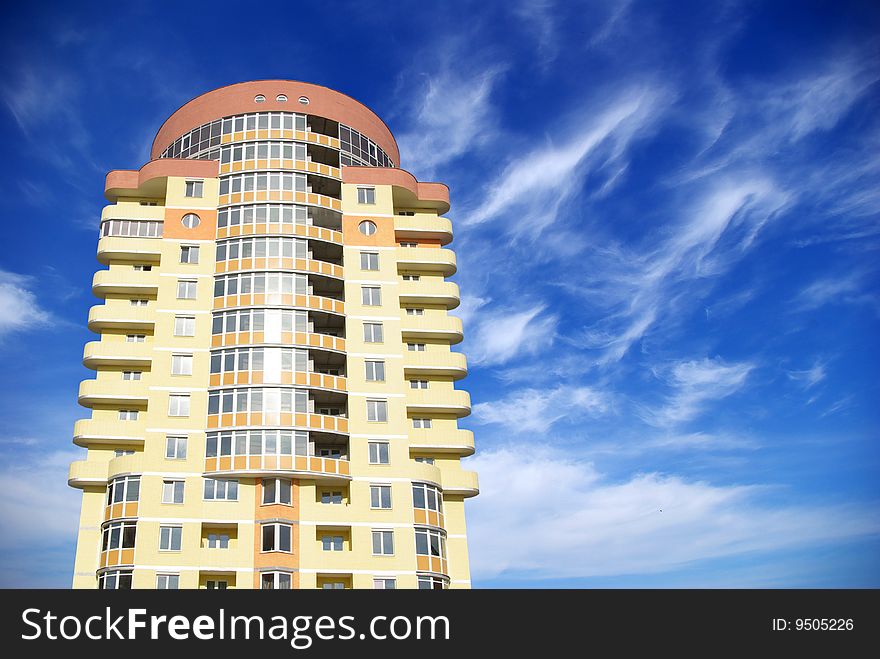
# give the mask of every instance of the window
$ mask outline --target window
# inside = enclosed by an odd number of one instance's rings
[[[428,380],[410,380],[410,385],[411,389],[428,389]]]
[[[100,232],[101,237],[108,236],[133,237],[158,238],[161,237],[163,232],[163,221],[113,220],[106,220],[101,223]]]
[[[204,485],[204,500],[208,501],[215,500],[237,501],[238,489],[238,480],[217,479],[205,478]]]
[[[183,316],[175,316],[174,336],[179,336],[190,337],[195,336],[195,317]]]
[[[168,416],[173,417],[187,417],[190,413],[190,396],[187,394],[169,394],[169,401]]]
[[[409,248],[414,248],[418,247],[418,243],[417,242],[407,241],[402,241],[399,243],[400,247]]]
[[[122,421],[136,421],[138,418],[138,410],[119,410],[118,415],[118,419]]]
[[[407,343],[407,351],[417,351],[424,352],[426,349],[426,344],[422,343]]]
[[[142,376],[142,372],[138,371],[123,371],[123,380],[128,381],[136,381],[141,380]]]
[[[322,535],[321,537],[322,547],[323,551],[343,551],[343,536]]]
[[[387,422],[387,401],[383,400],[367,400],[367,420],[374,422]]]
[[[130,334],[126,336],[126,343],[144,343],[145,341],[146,335],[142,334]]]
[[[321,496],[321,504],[342,504],[342,491],[322,491]]]
[[[152,269],[152,265],[148,265],[136,264],[138,265],[133,265],[133,270],[136,271],[151,271]]]
[[[442,504],[442,492],[434,486],[424,483],[413,483],[412,487],[413,495],[413,504],[414,508],[429,510],[440,513],[443,513]]]
[[[357,190],[357,199],[359,204],[375,204],[375,188],[369,187],[359,187]]]
[[[428,575],[418,575],[418,589],[445,589],[445,582],[442,578]]]
[[[157,583],[156,588],[160,590],[165,589],[179,589],[179,574],[157,574]]]
[[[134,548],[136,539],[136,522],[113,522],[104,526],[102,534],[102,543],[101,550],[104,551]]]
[[[181,551],[182,541],[182,526],[160,526],[160,534],[159,549],[162,551]]]
[[[417,316],[424,316],[424,308],[406,308],[406,315]]]
[[[188,197],[200,198],[203,197],[203,181],[186,181],[185,186],[185,196]]]
[[[320,589],[346,589],[345,582],[323,582]]]
[[[415,529],[416,555],[425,555],[443,558],[446,558],[446,540],[445,535],[440,531],[435,529],[419,528]]]
[[[367,381],[385,381],[385,362],[378,360],[365,360],[365,377]]]
[[[383,343],[383,328],[382,323],[370,323],[364,322],[364,341],[368,343]]]
[[[122,457],[130,455],[132,455],[136,452],[133,450],[119,449],[115,449],[114,452],[114,457]]]
[[[278,551],[285,552],[291,552],[291,525],[275,523],[273,524],[262,524],[262,552]]]
[[[381,291],[380,287],[368,286],[362,286],[362,304],[368,306],[381,306]]]
[[[371,508],[376,509],[391,509],[391,485],[370,485],[371,503]]]
[[[193,280],[178,280],[177,287],[177,299],[196,299],[196,290],[197,282]]]
[[[129,304],[133,307],[144,307],[148,306],[148,299],[131,299]]]
[[[393,540],[393,531],[387,530],[375,531],[372,531],[372,546],[374,555],[394,555]]]
[[[186,459],[187,453],[187,436],[166,436],[166,459]]]
[[[185,264],[199,264],[199,246],[182,245],[180,253],[180,263]]]
[[[174,354],[172,357],[172,370],[171,368],[172,375],[192,375],[193,361],[193,355],[187,354]]]
[[[369,458],[369,464],[389,464],[390,460],[389,455],[389,442],[368,442]]]
[[[276,97],[276,102],[287,102],[288,98],[286,95],[282,94],[278,94]]]
[[[432,419],[428,418],[413,418],[413,428],[432,428]]]
[[[369,271],[379,271],[379,253],[361,252],[360,257],[361,269]]]
[[[262,503],[265,505],[272,504],[278,504],[291,505],[292,501],[292,488],[291,481],[286,479],[263,479],[262,483],[263,493]]]
[[[181,480],[163,480],[162,503],[171,504],[182,504],[184,501],[184,490],[185,482]]]
[[[435,463],[435,458],[426,456],[418,456],[414,458],[414,462],[432,465],[436,464]]]
[[[368,220],[366,220],[359,223],[358,228],[363,235],[370,236],[374,235],[377,231],[377,227],[375,223]]]
[[[255,96],[254,101],[256,103],[261,103],[265,102],[266,99],[264,95],[260,94],[259,94]]]
[[[403,274],[402,277],[403,281],[419,281],[420,279],[420,275],[407,274]]]
[[[108,493],[107,506],[116,503],[139,501],[139,496],[140,476],[126,476],[113,479],[108,486]]]
[[[200,223],[200,219],[199,216],[193,213],[188,213],[182,217],[181,222],[185,228],[192,229],[198,227]]]
[[[228,581],[222,580],[206,580],[206,589],[228,589]]]
[[[104,572],[99,577],[99,589],[131,589],[132,577],[132,570],[113,570]]]
[[[291,589],[291,574],[282,572],[265,572],[261,574],[261,589]]]
[[[374,584],[374,589],[396,589],[396,579],[392,578],[376,578],[373,580]]]
[[[229,533],[209,533],[207,539],[207,544],[209,549],[229,549]]]

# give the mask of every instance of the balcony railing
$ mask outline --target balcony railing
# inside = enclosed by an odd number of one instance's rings
[[[426,351],[422,352],[406,350],[403,354],[405,376],[432,375],[448,376],[458,380],[467,375],[467,364],[464,354],[447,350]]]
[[[349,461],[327,457],[294,455],[259,455],[255,456],[230,456],[210,457],[205,459],[205,476],[269,476],[296,477],[330,482],[351,481]]]
[[[129,269],[110,269],[96,272],[93,279],[92,291],[96,297],[103,298],[109,294],[142,295],[150,296],[158,294],[159,280],[159,271],[137,271]]]
[[[73,441],[76,445],[86,447],[93,445],[108,445],[116,447],[132,447],[143,446],[145,435],[146,422],[142,420],[134,421],[122,421],[114,420],[110,421],[91,419],[80,419],[75,422],[73,434]]]
[[[112,382],[100,380],[86,380],[80,383],[78,401],[80,405],[91,408],[97,405],[123,405],[141,408],[146,406],[149,399],[146,381],[118,381]]]
[[[444,389],[437,387],[428,390],[416,389],[408,389],[406,402],[407,412],[414,415],[425,414],[450,414],[460,418],[469,415],[471,410],[470,397],[468,391]]]
[[[455,274],[457,268],[455,254],[452,250],[439,248],[398,248],[397,253],[398,270],[403,271],[426,272],[435,272],[447,277]]]
[[[447,218],[435,216],[417,215],[413,216],[394,216],[395,235],[399,239],[403,238],[439,240],[444,246],[453,240],[452,223]]]
[[[463,335],[462,322],[460,318],[428,310],[425,315],[417,316],[404,314],[401,319],[401,332],[404,339],[434,339],[447,340],[452,344],[456,344],[462,341]]]
[[[410,449],[435,454],[456,454],[460,456],[472,455],[475,450],[473,431],[462,429],[452,431],[443,431],[433,428],[428,429],[409,429]]]
[[[455,309],[460,303],[459,287],[456,283],[444,281],[435,278],[429,279],[423,278],[417,281],[401,281],[399,288],[399,299],[402,304],[419,304],[444,305],[449,309]]]
[[[108,329],[152,330],[155,326],[155,311],[151,309],[142,307],[133,307],[125,300],[125,304],[103,305],[96,305],[89,310],[88,327],[90,331],[97,332]]]
[[[146,264],[159,264],[161,256],[161,239],[150,238],[115,237],[107,236],[99,239],[97,257],[100,263],[108,265],[112,262],[130,262]]]
[[[122,341],[92,341],[85,344],[83,355],[83,364],[88,368],[96,370],[103,366],[128,366],[140,368],[150,367],[153,351],[151,345],[144,343],[130,343]]]

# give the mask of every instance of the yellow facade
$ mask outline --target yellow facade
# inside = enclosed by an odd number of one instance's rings
[[[109,174],[97,259],[108,268],[95,273],[92,292],[101,300],[89,313],[89,327],[101,337],[86,344],[83,359],[96,377],[81,384],[78,400],[92,415],[76,423],[73,442],[89,450],[84,460],[72,463],[68,482],[83,493],[73,587],[196,588],[466,588],[470,586],[464,500],[479,493],[476,474],[461,469],[460,459],[474,453],[473,435],[456,424],[470,412],[470,397],[455,386],[467,374],[464,356],[450,349],[462,339],[461,321],[447,313],[459,303],[458,287],[445,279],[456,271],[446,197],[398,170],[380,145],[394,144],[369,123],[373,114],[346,97],[305,83],[267,81],[285,93],[285,102],[246,101],[249,82],[205,94],[173,115],[184,129],[153,146],[163,153],[140,171]],[[352,106],[338,117],[321,108],[321,99],[333,93]],[[315,108],[279,105],[310,94]],[[279,129],[237,131],[241,125],[279,124]],[[358,139],[344,120],[367,122]],[[205,98],[199,117],[188,107]]]

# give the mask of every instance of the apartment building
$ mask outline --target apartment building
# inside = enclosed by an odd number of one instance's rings
[[[448,313],[459,304],[458,285],[445,279],[456,272],[447,186],[418,181],[400,166],[398,146],[382,119],[354,99],[324,87],[290,80],[244,82],[208,92],[183,105],[163,123],[152,145],[151,160],[137,170],[115,170],[107,174],[97,256],[103,267],[93,278],[93,293],[102,301],[90,310],[87,326],[100,337],[84,346],[84,363],[96,376],[80,385],[79,402],[91,415],[75,423],[73,443],[87,449],[86,458],[71,465],[68,484],[83,491],[73,586],[77,588],[333,588],[466,588],[470,587],[464,501],[478,493],[477,476],[459,463],[474,452],[473,434],[457,425],[470,411],[469,394],[455,386],[468,372],[464,355],[450,349],[462,340],[462,321]]]

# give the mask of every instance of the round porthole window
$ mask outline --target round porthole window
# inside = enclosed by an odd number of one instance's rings
[[[301,96],[298,100],[299,103],[304,105],[308,105],[310,101],[309,98],[305,96]]]
[[[288,101],[288,97],[284,94],[280,94],[276,96],[276,101],[279,102],[286,102]]]
[[[200,219],[199,216],[193,213],[188,213],[182,217],[181,221],[184,227],[191,229],[198,227],[200,223]]]
[[[360,232],[364,235],[371,236],[376,233],[377,227],[375,223],[369,220],[365,220],[360,223],[358,227]]]
[[[264,95],[260,94],[255,96],[254,101],[254,102],[259,103],[264,103],[266,99]]]

